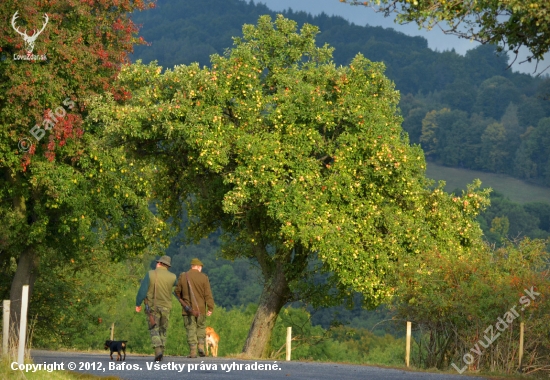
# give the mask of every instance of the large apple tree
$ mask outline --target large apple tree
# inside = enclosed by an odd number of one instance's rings
[[[370,305],[374,306],[392,297],[400,266],[416,265],[414,258],[422,253],[443,250],[462,256],[481,234],[473,218],[485,200],[477,191],[453,199],[438,187],[432,190],[425,176],[425,160],[420,146],[411,146],[402,128],[398,108],[399,94],[383,73],[384,66],[358,55],[347,67],[336,67],[331,61],[332,47],[315,45],[316,26],[305,24],[299,33],[295,22],[279,16],[273,23],[268,16],[262,16],[256,26],[244,25],[242,38],[235,38],[235,46],[223,56],[212,55],[210,67],[178,66],[163,73],[159,66],[138,63],[124,68],[118,80],[135,95],[130,100],[119,100],[106,96],[95,99],[90,116],[98,126],[103,125],[115,146],[126,145],[136,158],[156,167],[154,186],[160,214],[179,219],[184,203],[190,215],[189,235],[198,239],[220,228],[223,232],[222,254],[227,258],[246,257],[256,261],[263,274],[263,289],[256,314],[243,349],[244,353],[253,357],[264,356],[279,311],[288,302],[311,297],[320,303],[328,303],[340,294],[362,293]]]

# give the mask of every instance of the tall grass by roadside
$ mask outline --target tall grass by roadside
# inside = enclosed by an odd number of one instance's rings
[[[38,370],[34,372],[30,371],[20,370],[17,363],[18,351],[18,344],[12,339],[10,339],[7,352],[2,352],[0,358],[0,379],[5,380],[91,380],[95,379],[110,380],[119,380],[119,378],[111,376],[107,377],[99,377],[94,375],[58,370]],[[24,364],[32,364],[33,362],[30,356],[30,349],[28,341],[25,352],[24,359]],[[29,334],[32,338],[32,326],[31,329],[31,334]],[[12,338],[15,334],[11,334]]]

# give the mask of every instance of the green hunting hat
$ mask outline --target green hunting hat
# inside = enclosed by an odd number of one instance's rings
[[[191,261],[191,266],[195,265],[200,266],[204,266],[202,262],[197,258],[193,258]]]
[[[169,268],[171,265],[171,257],[166,255],[165,255],[156,261],[159,263],[162,263],[168,266]]]

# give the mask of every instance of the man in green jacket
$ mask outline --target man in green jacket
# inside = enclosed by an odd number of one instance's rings
[[[157,262],[156,269],[148,272],[142,282],[136,298],[136,312],[141,312],[141,305],[143,301],[150,307],[150,311],[154,318],[155,326],[150,329],[150,333],[153,347],[155,351],[155,361],[161,361],[163,356],[165,345],[166,347],[166,337],[169,321],[169,317],[172,304],[172,290],[176,283],[176,275],[167,270],[171,265],[171,257],[164,255]]]
[[[178,280],[176,290],[176,294],[186,305],[183,309],[182,313],[184,320],[184,325],[187,331],[187,339],[190,349],[190,353],[189,358],[197,358],[197,343],[198,345],[198,353],[201,357],[205,357],[206,320],[206,316],[210,316],[214,309],[214,302],[208,277],[205,274],[201,273],[203,264],[198,258],[191,259],[191,267],[190,271],[181,273]],[[194,317],[192,311],[199,312],[198,316]]]

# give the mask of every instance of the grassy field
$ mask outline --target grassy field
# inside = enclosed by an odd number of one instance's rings
[[[430,162],[427,162],[427,177],[437,181],[442,180],[446,181],[446,190],[450,192],[457,188],[466,189],[466,185],[476,179],[480,179],[484,188],[489,187],[496,191],[503,194],[515,203],[542,202],[550,203],[550,188],[537,186],[515,178],[506,175],[482,172],[465,169],[447,167]]]

